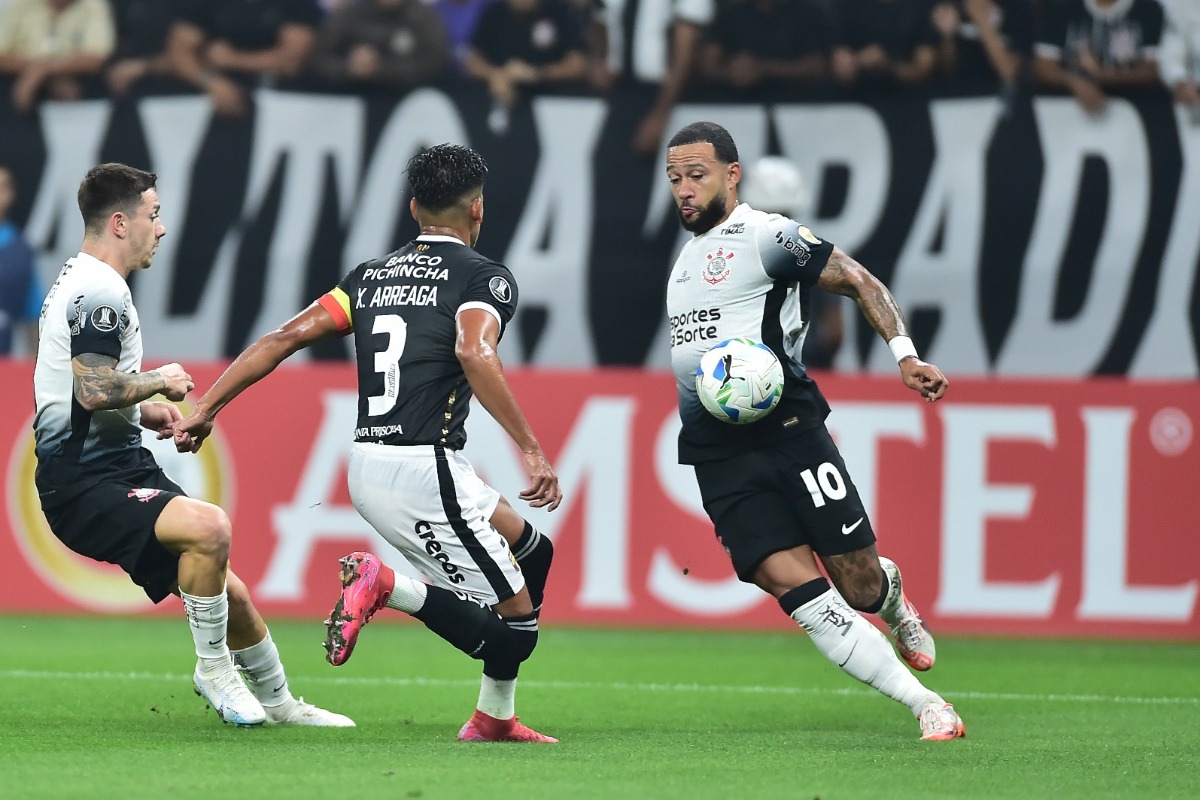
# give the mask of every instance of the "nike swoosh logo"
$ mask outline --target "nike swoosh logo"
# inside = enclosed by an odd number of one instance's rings
[[[225,640],[225,636],[221,636],[218,640],[207,642],[211,646],[215,646],[221,644]]]
[[[853,655],[855,651],[857,646],[857,642],[853,642],[851,650],[844,661],[838,666],[843,669]]]
[[[273,688],[272,691],[274,692],[278,692],[284,688],[285,688],[287,684],[285,680],[285,683],[281,684],[278,686]]]
[[[848,535],[852,532],[862,523],[864,518],[860,517],[858,520],[851,525],[847,525],[843,524],[841,528],[842,534]]]

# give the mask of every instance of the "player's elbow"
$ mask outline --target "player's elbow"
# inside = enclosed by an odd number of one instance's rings
[[[488,362],[494,358],[494,351],[488,343],[479,341],[473,342],[466,342],[458,341],[455,347],[455,356],[466,371]]]
[[[266,334],[258,340],[254,347],[259,353],[265,355],[272,364],[272,368],[303,348],[306,344],[300,333],[285,326],[274,330]]]
[[[882,282],[865,268],[859,266],[859,268],[848,272],[840,285],[838,293],[855,300],[871,296],[878,292],[883,286]]]
[[[73,394],[75,402],[86,412],[90,414],[99,411],[115,408],[111,401],[112,392],[107,390],[97,382],[86,377],[81,379],[77,377],[73,385]]]
[[[78,387],[74,393],[75,402],[88,414],[107,409],[107,406],[100,397],[84,392],[79,391]]]

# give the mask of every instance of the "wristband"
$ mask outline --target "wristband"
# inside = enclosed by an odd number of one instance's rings
[[[907,357],[912,357],[917,358],[918,356],[915,346],[911,338],[907,336],[896,336],[888,341],[888,345],[892,352],[898,363]]]

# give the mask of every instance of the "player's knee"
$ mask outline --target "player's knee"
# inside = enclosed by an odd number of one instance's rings
[[[545,566],[545,569],[548,571],[552,563],[554,555],[554,547],[550,538],[544,534],[541,534],[537,544],[537,550]]]
[[[537,619],[533,614],[505,618],[496,617],[494,624],[490,621],[484,633],[484,643],[474,656],[490,665],[500,665],[514,670],[531,656],[537,645],[538,639],[538,630]]]
[[[232,525],[226,513],[219,507],[209,504],[205,504],[197,509],[193,523],[193,540],[196,551],[223,562],[228,561],[232,540]]]
[[[514,637],[512,649],[512,658],[518,663],[522,663],[530,657],[536,648],[539,636],[535,621],[534,627],[529,631],[514,631]]]

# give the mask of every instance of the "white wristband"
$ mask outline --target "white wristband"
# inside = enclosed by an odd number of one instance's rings
[[[907,336],[896,336],[888,341],[888,345],[898,363],[908,356],[918,357],[915,346],[911,338]]]

